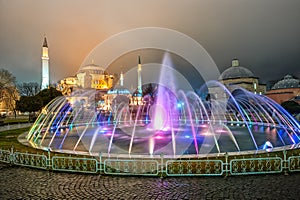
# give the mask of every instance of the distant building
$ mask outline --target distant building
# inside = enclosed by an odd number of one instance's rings
[[[240,87],[252,92],[256,94],[264,94],[266,91],[266,85],[259,82],[259,78],[257,77],[248,69],[246,67],[240,66],[239,61],[238,59],[233,59],[232,62],[232,66],[231,66],[227,69],[220,75],[219,80],[221,82],[231,91],[235,90],[235,89]]]
[[[71,77],[67,77],[61,80],[60,81],[57,86],[57,90],[61,91],[63,95],[70,95],[74,89],[75,88],[77,88],[77,83],[78,81],[76,76],[69,76]]]
[[[120,75],[120,77],[119,84],[115,85],[114,87],[107,91],[107,93],[102,96],[103,102],[100,109],[105,110],[112,110],[116,109],[117,105],[118,105],[121,103],[127,104],[127,105],[131,102],[132,96],[131,92],[123,85],[124,81],[124,76],[122,72]]]
[[[102,96],[103,102],[104,103],[98,105],[104,110],[115,110],[118,106],[120,104],[127,104],[131,106],[131,107],[135,107],[144,104],[144,102],[142,94],[143,93],[142,88],[142,68],[141,59],[139,55],[138,57],[138,63],[137,74],[138,86],[136,91],[132,94],[128,88],[124,87],[124,76],[122,72],[121,71],[119,82],[119,84],[116,84],[114,87],[107,91],[107,93]]]
[[[124,76],[122,72],[120,75],[120,79],[118,74],[110,74],[103,68],[93,63],[82,67],[76,75],[64,78],[58,84],[57,89],[62,92],[63,95],[69,96],[74,90],[81,89],[93,89],[97,90],[95,94],[95,99],[97,103],[97,110],[107,111],[116,109],[120,103],[124,103],[129,105],[133,107],[144,104],[142,87],[142,66],[140,56],[138,58],[138,65],[137,74],[138,86],[137,91],[132,94],[123,84],[124,82]],[[69,100],[73,102],[72,98]],[[118,79],[119,79],[119,83],[117,84]]]
[[[283,102],[287,101],[292,100],[296,102],[300,103],[300,83],[299,79],[294,78],[290,75],[286,75],[283,79],[274,84],[274,86],[270,89],[272,90],[267,91],[266,96],[273,99],[275,101],[280,104]]]
[[[75,76],[67,77],[61,80],[56,88],[60,91],[65,95],[70,95],[73,90],[76,89],[89,89],[104,90],[106,91],[112,88],[114,84],[114,80],[116,75],[110,74],[109,73],[105,71],[105,69],[97,65],[93,64],[88,64],[90,65],[83,66]]]
[[[114,77],[112,74],[108,74],[103,68],[97,65],[93,64],[88,64],[90,65],[83,66],[79,71],[76,76],[78,81],[77,83],[79,87],[84,88],[103,89],[107,90],[110,89],[113,85],[113,81]]]

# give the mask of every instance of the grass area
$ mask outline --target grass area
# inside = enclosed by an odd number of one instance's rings
[[[5,125],[6,124],[11,124],[24,123],[28,123],[29,122],[28,117],[26,118],[15,118],[17,119],[13,118],[7,118],[3,121]]]
[[[0,118],[0,125],[3,126],[17,124],[29,123],[30,122],[28,116],[17,116],[16,118],[12,117]]]
[[[33,153],[42,152],[41,150],[38,150],[31,147],[29,147],[18,142],[18,136],[23,133],[29,131],[30,127],[26,127],[28,128],[23,128],[11,130],[8,130],[0,132],[0,148],[4,150],[10,150],[12,146],[14,147],[14,151],[25,152],[29,152]]]

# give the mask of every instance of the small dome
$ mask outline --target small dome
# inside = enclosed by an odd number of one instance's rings
[[[106,93],[108,94],[112,94],[123,95],[127,95],[131,94],[129,90],[125,87],[120,85],[118,85],[112,89],[111,89]]]
[[[283,80],[278,81],[272,88],[273,89],[278,89],[293,88],[298,88],[300,87],[299,82],[299,80],[298,79],[294,79],[291,75],[286,75]]]
[[[243,78],[254,77],[254,74],[248,69],[239,65],[239,61],[236,59],[235,58],[232,62],[232,66],[227,69],[220,75],[219,80],[223,80],[237,78]]]

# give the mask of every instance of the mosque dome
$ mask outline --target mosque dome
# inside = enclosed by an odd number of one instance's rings
[[[94,73],[99,72],[97,73],[101,72],[99,73],[104,73],[105,69],[102,67],[100,67],[100,66],[93,63],[91,64],[89,64],[81,67],[79,71],[80,72],[84,72],[88,71]]]
[[[125,87],[120,85],[116,85],[113,89],[111,89],[106,93],[109,94],[114,95],[112,94],[119,95],[128,95],[132,93]]]
[[[248,69],[244,67],[239,65],[239,60],[235,59],[233,60],[232,61],[232,66],[227,69],[220,75],[219,80],[233,79],[238,78],[245,78],[254,77],[254,74]]]
[[[286,75],[283,80],[278,81],[272,88],[273,89],[277,89],[294,88],[299,88],[300,86],[300,82],[299,80],[294,78],[290,75]]]

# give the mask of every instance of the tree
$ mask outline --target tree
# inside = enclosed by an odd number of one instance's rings
[[[15,86],[15,82],[16,78],[7,70],[3,69],[0,69],[0,91],[1,91],[7,88],[7,87],[14,86]]]
[[[16,87],[12,86],[13,87],[8,87],[6,91],[7,91],[7,98],[8,96],[6,103],[8,109],[13,111],[14,115],[14,116],[16,119],[17,111],[16,103],[19,99],[19,94]]]
[[[50,101],[59,96],[62,96],[62,93],[54,88],[53,87],[49,87],[51,88],[45,89],[41,91],[36,95],[34,95],[41,98],[43,103],[42,106],[43,107],[47,105]]]
[[[29,121],[32,121],[32,113],[39,111],[43,106],[43,102],[41,97],[37,96],[22,96],[19,98],[21,99],[16,102],[16,109],[22,112],[29,112]]]
[[[34,112],[39,111],[42,107],[42,99],[40,97],[36,96],[32,97],[33,96],[21,96],[19,101],[17,101],[17,109],[22,112]]]
[[[297,114],[300,113],[300,106],[297,102],[293,101],[286,101],[282,103],[281,106],[286,109],[289,113],[293,114]]]
[[[143,85],[142,90],[143,88],[143,96],[148,95],[149,95],[153,100],[156,95],[157,95],[157,91],[158,85],[153,83],[148,83],[150,84]]]
[[[50,87],[49,89],[44,89],[34,96],[21,96],[20,100],[18,101],[17,102],[17,110],[21,111],[22,112],[29,112],[29,121],[32,121],[32,117],[35,117],[34,113],[40,111],[44,107],[52,100],[57,97],[62,95],[61,92],[58,91],[54,88]]]
[[[29,83],[23,82],[25,83],[18,84],[17,87],[19,92],[21,96],[35,96],[39,91],[40,93],[40,87],[38,83],[34,82],[27,82]]]
[[[19,96],[18,92],[16,89],[15,82],[15,78],[9,71],[4,69],[0,69],[0,98],[1,96],[0,102],[5,109],[8,110],[13,110],[14,112],[15,118],[16,116],[16,101],[18,100]]]

